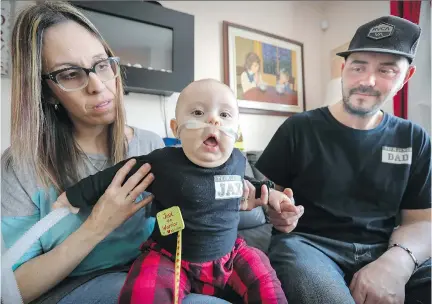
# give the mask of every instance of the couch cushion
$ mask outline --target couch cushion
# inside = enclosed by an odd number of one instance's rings
[[[245,239],[246,243],[250,246],[257,248],[267,254],[269,247],[271,239],[272,229],[272,224],[265,224],[251,229],[247,229],[239,230],[239,235]]]
[[[262,225],[266,223],[266,217],[264,212],[261,206],[248,211],[240,211],[240,221],[238,227],[239,230],[253,228]]]
[[[262,225],[266,223],[266,218],[263,210],[262,207],[257,207],[250,211],[240,211],[240,216],[239,229],[247,229],[255,227]],[[253,170],[249,162],[246,162],[245,176],[254,177],[258,179],[255,175]]]

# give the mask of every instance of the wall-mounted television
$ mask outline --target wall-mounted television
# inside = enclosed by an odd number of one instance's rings
[[[155,3],[143,1],[68,1],[81,10],[98,29],[120,60],[125,81],[125,92],[133,92],[166,95],[170,95],[174,92],[179,92],[186,86],[194,80],[194,16],[169,9]]]

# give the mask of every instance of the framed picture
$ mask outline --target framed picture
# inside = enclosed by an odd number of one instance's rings
[[[11,36],[12,26],[13,13],[15,8],[15,1],[2,1],[1,6],[1,66],[1,76],[8,77],[10,76],[11,60],[10,40]]]
[[[335,48],[330,52],[331,68],[331,79],[341,78],[341,71],[342,65],[344,61],[343,57],[336,55],[339,51],[340,52],[348,50],[349,46],[349,42],[347,42]]]
[[[276,115],[288,116],[294,113],[302,112],[306,109],[305,102],[303,44],[299,42],[250,28],[224,21],[223,26],[223,39],[224,81],[234,92],[238,100],[241,113]]]

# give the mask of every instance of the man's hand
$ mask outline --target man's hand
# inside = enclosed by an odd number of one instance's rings
[[[269,196],[268,207],[273,209],[276,213],[280,214],[282,212],[281,209],[281,205],[284,204],[290,204],[294,205],[294,203],[292,195],[292,191],[281,192],[277,190],[271,189],[270,192]]]
[[[255,198],[256,194],[256,190],[254,186],[248,181],[244,179],[244,190],[243,195],[241,201],[240,210],[249,211],[257,207],[261,206],[265,206],[269,205],[269,207],[273,208],[277,213],[281,213],[281,204],[292,204],[292,191],[288,192],[291,196],[291,198],[286,195],[288,194],[272,189],[271,188],[270,194],[266,185],[261,186],[261,198]]]
[[[405,275],[400,273],[401,270],[395,262],[382,256],[382,257],[367,265],[354,274],[353,278],[349,287],[356,304],[373,304],[377,303],[388,304],[403,304],[405,297],[405,286],[407,279]]]
[[[286,188],[283,192],[288,198],[288,200],[283,200],[280,204],[280,213],[273,208],[268,208],[268,214],[270,221],[276,229],[282,232],[288,233],[294,230],[297,225],[298,221],[303,214],[304,210],[303,206],[295,206],[293,198],[293,193],[290,188]]]

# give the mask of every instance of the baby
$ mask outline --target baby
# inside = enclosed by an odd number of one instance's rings
[[[182,235],[182,263],[179,298],[191,292],[218,296],[222,297],[228,287],[238,293],[245,303],[287,303],[281,284],[272,268],[266,255],[257,249],[246,245],[245,241],[237,236],[240,209],[243,193],[246,159],[240,151],[234,148],[239,121],[239,113],[236,99],[230,88],[215,80],[207,79],[193,82],[182,91],[178,99],[175,114],[177,119],[171,121],[171,130],[181,141],[183,147],[168,147],[156,150],[147,155],[135,157],[136,163],[129,176],[145,163],[150,163],[155,179],[147,190],[155,195],[152,205],[152,215],[156,216],[159,211],[175,206],[180,208],[185,225]],[[141,247],[142,255],[133,263],[119,298],[119,303],[172,303],[174,291],[174,260],[176,252],[176,233],[163,237],[157,225],[150,238]],[[66,190],[59,200],[78,208],[88,207],[94,205],[107,188],[118,170],[125,164],[127,160],[96,174],[88,177]],[[283,200],[289,200],[286,195],[275,190],[270,190],[268,204],[277,209]],[[263,184],[250,179],[257,188],[257,194]],[[257,206],[247,206],[248,210]]]
[[[276,76],[276,83],[277,81],[276,88],[277,92],[282,93],[280,94],[285,93],[294,94],[294,91],[293,91],[289,82],[290,77],[288,72],[284,69],[282,68],[278,74]]]

